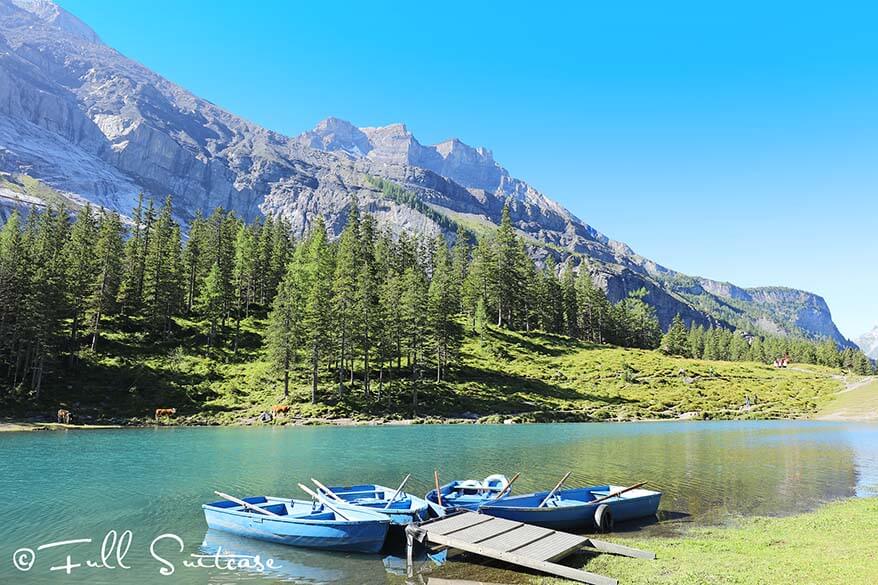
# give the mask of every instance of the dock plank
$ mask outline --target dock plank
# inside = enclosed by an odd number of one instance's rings
[[[523,524],[515,530],[499,534],[494,537],[480,541],[479,544],[503,551],[509,551],[529,543],[546,534],[546,529],[526,524]]]
[[[430,531],[437,534],[447,535],[476,525],[492,521],[494,518],[485,515],[475,514],[460,514],[437,522],[431,526]]]
[[[485,540],[517,529],[524,525],[521,523],[498,518],[494,518],[490,521],[473,525],[453,533],[455,538],[477,543]]]
[[[545,561],[549,561],[559,559],[581,548],[586,541],[585,537],[561,532],[555,532],[537,541],[514,550],[515,553]]]
[[[407,528],[409,547],[416,539],[502,561],[592,585],[617,585],[616,579],[561,565],[553,562],[581,548],[589,541],[586,537],[566,533],[471,512],[462,512],[446,518],[430,521]]]

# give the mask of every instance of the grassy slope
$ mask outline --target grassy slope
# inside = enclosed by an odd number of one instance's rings
[[[832,400],[817,413],[817,418],[825,420],[878,420],[878,379],[870,377],[849,385],[849,389],[843,391],[835,395]]]
[[[841,386],[829,370],[816,367],[785,371],[754,363],[706,362],[668,357],[656,352],[590,345],[564,337],[542,334],[527,335],[492,329],[482,336],[468,334],[462,349],[462,365],[449,381],[437,384],[428,370],[419,386],[419,416],[456,417],[473,412],[489,422],[509,418],[519,421],[582,420],[626,420],[650,418],[775,418],[809,416],[826,404]],[[114,418],[147,418],[156,407],[177,407],[180,421],[194,423],[231,423],[246,420],[282,401],[282,386],[262,357],[260,332],[263,322],[251,320],[244,322],[237,356],[228,343],[209,352],[204,346],[204,325],[180,320],[172,339],[161,343],[124,330],[124,322],[115,323],[95,353],[83,349],[78,362],[50,372],[42,413],[63,404],[79,414],[78,422],[115,422]],[[338,400],[332,372],[322,372],[320,404],[309,405],[309,375],[302,369],[292,376],[291,418],[412,418],[409,373],[403,362],[403,371],[392,373],[380,400],[365,400],[360,380],[347,387],[344,398]],[[748,413],[741,409],[747,394],[755,404]]]
[[[707,528],[691,530],[683,539],[655,537],[647,539],[625,540],[625,544],[655,551],[658,560],[648,561],[601,555],[589,559],[585,566],[587,570],[614,577],[625,585],[697,584],[774,585],[872,585],[878,575],[878,556],[872,539],[864,536],[878,534],[878,499],[861,499],[828,505],[815,512],[786,518],[757,518],[745,520],[734,528]],[[537,583],[562,583],[558,580],[536,578]]]
[[[80,205],[39,180],[25,174],[13,175],[5,174],[0,176],[0,188],[5,188],[17,193],[37,198],[46,204],[55,207],[65,206],[69,209],[80,209]]]

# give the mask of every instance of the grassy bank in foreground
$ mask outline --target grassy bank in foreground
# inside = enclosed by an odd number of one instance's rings
[[[789,418],[811,416],[831,400],[842,385],[835,371],[814,365],[781,370],[759,363],[704,361],[669,357],[659,352],[590,344],[562,336],[535,333],[523,334],[490,327],[484,334],[468,333],[463,342],[459,365],[441,384],[432,380],[433,372],[426,370],[417,385],[418,407],[413,409],[411,373],[403,359],[402,368],[386,371],[383,392],[374,378],[371,397],[366,397],[359,372],[352,382],[347,378],[340,396],[335,371],[322,371],[318,404],[310,404],[310,378],[304,367],[293,373],[290,398],[284,399],[281,380],[271,372],[262,352],[262,322],[251,320],[243,322],[236,353],[230,343],[208,350],[204,344],[204,325],[179,319],[171,341],[157,342],[120,323],[109,329],[96,352],[84,348],[71,365],[47,374],[46,388],[39,407],[13,405],[2,414],[18,419],[51,416],[60,406],[72,410],[75,423],[151,423],[155,408],[177,408],[177,424],[247,424],[273,405],[287,403],[291,411],[275,423],[339,420],[355,421],[422,418],[528,422],[674,419]],[[744,408],[749,396],[751,409]]]
[[[656,551],[657,561],[647,561],[600,555],[589,559],[584,565],[584,569],[617,578],[624,585],[690,584],[731,585],[805,585],[809,584],[872,585],[878,577],[878,552],[873,539],[878,532],[878,498],[845,501],[828,505],[814,512],[786,518],[758,518],[743,520],[736,527],[694,529],[681,538],[654,538],[625,540],[625,544]],[[563,582],[539,577],[535,582],[545,585]]]

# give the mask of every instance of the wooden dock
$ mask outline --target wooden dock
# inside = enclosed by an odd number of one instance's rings
[[[572,534],[472,512],[460,512],[406,528],[409,561],[411,561],[414,542],[428,543],[471,553],[592,585],[618,585],[616,579],[558,564],[557,561],[581,549],[642,558],[656,558],[652,553]]]

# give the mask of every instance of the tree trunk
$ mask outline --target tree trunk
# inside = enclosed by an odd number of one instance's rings
[[[311,400],[312,405],[317,403],[318,370],[319,364],[319,358],[316,346],[312,348],[312,377]]]
[[[370,378],[370,365],[369,358],[370,358],[368,346],[364,350],[364,394],[367,399],[371,399]]]
[[[384,378],[384,364],[382,360],[379,372],[379,387],[378,392],[377,401],[380,402],[383,392]]]
[[[97,339],[99,334],[99,328],[101,316],[101,312],[99,307],[96,313],[94,321],[92,341],[91,346],[91,350],[95,352]]]
[[[285,355],[284,374],[284,399],[288,398],[289,394],[289,373],[290,363],[289,354]]]

